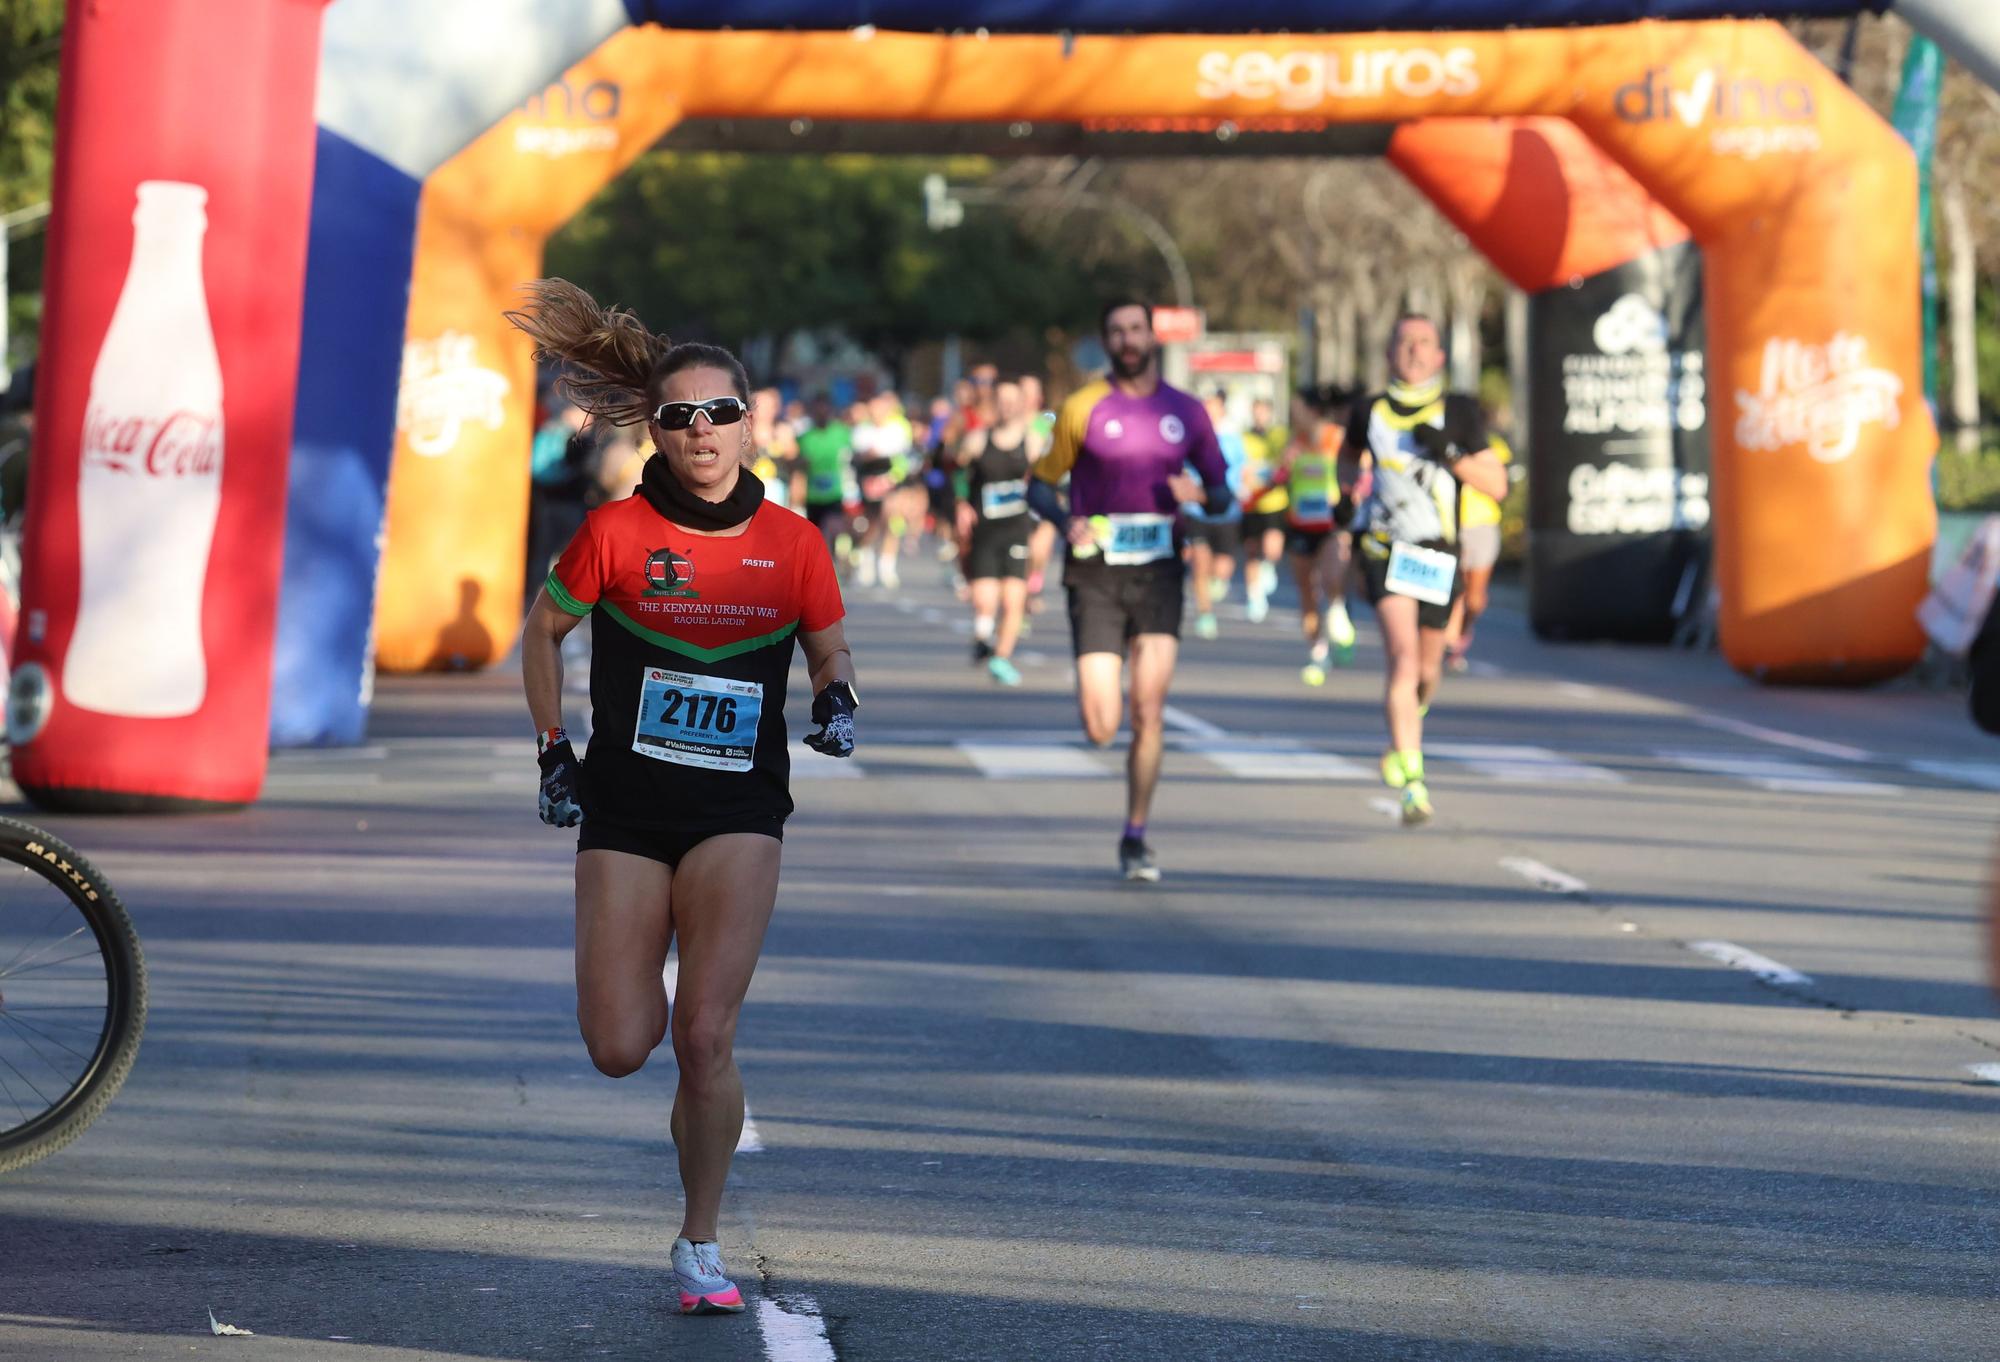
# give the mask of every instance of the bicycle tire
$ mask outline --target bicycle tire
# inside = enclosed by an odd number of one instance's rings
[[[148,1006],[144,957],[130,917],[106,879],[75,849],[43,829],[16,819],[0,817],[0,861],[29,868],[64,894],[92,929],[105,965],[109,995],[105,1025],[87,1067],[70,1089],[41,1115],[13,1129],[0,1132],[0,1174],[23,1168],[67,1146],[85,1131],[117,1093],[132,1069],[144,1030]]]

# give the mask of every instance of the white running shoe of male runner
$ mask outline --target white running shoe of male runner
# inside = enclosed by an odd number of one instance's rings
[[[680,1310],[684,1314],[739,1313],[745,1308],[738,1288],[726,1275],[718,1244],[713,1241],[691,1242],[685,1238],[676,1238],[671,1251],[673,1271],[679,1291]]]

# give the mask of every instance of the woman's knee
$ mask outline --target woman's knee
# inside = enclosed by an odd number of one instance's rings
[[[663,1038],[663,1028],[652,1030],[627,1024],[596,1024],[579,1014],[580,1030],[594,1066],[602,1073],[611,1077],[626,1077],[642,1068]]]
[[[733,1059],[733,1041],[737,1018],[734,1009],[684,1007],[676,1010],[672,1029],[674,1049],[684,1081],[698,1087],[712,1081],[726,1071]]]

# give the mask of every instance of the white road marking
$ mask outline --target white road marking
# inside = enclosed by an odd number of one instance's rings
[[[1339,781],[1372,779],[1373,774],[1361,765],[1342,757],[1295,747],[1288,750],[1267,745],[1220,740],[1184,739],[1175,744],[1176,749],[1197,753],[1229,774],[1242,779],[1284,781]]]
[[[1858,762],[1872,760],[1872,754],[1864,749],[1845,744],[1803,736],[1724,716],[1694,712],[1688,717],[1698,725],[1767,743],[1838,760]]]
[[[1597,688],[1588,684],[1569,682],[1562,682],[1557,685],[1558,692],[1578,699],[1595,699],[1599,693]]]
[[[273,753],[271,766],[274,771],[294,761],[313,760],[377,760],[387,758],[390,749],[385,745],[375,744],[348,748],[298,748]]]
[[[1521,857],[1502,857],[1499,864],[1536,886],[1553,893],[1569,895],[1580,895],[1588,892],[1588,886],[1580,879],[1532,859]]]
[[[1979,1084],[2000,1085],[2000,1063],[1980,1063],[1965,1066],[1972,1075],[1971,1081]]]
[[[1656,755],[1684,768],[1739,780],[1773,792],[1891,796],[1902,794],[1900,787],[1882,782],[1840,776],[1824,768],[1774,758],[1748,757],[1727,753],[1678,749],[1656,749]]]
[[[1911,770],[1943,779],[1991,790],[2000,790],[2000,763],[1973,761],[1941,760],[1913,760],[1905,763]]]
[[[925,607],[920,612],[920,617],[924,622],[931,623],[941,622],[944,617],[941,611],[935,608]]]
[[[1037,667],[1046,665],[1049,659],[1045,653],[1032,650],[1024,650],[1019,655],[1019,660],[1024,664],[1031,667]]]
[[[1369,807],[1379,813],[1383,814],[1396,821],[1401,821],[1401,808],[1398,800],[1385,796],[1379,796],[1369,799]]]
[[[1624,776],[1611,769],[1572,761],[1547,748],[1519,745],[1464,744],[1437,744],[1426,747],[1426,754],[1469,766],[1481,775],[1502,783],[1531,784],[1607,784],[1624,783]]]
[[[1003,745],[960,741],[955,746],[988,779],[1111,779],[1114,773],[1098,760],[1096,755],[1071,746],[1023,744]]]
[[[904,613],[910,613],[917,609],[916,603],[912,600],[898,597],[893,603],[897,610]]]
[[[1474,676],[1493,678],[1501,677],[1507,674],[1504,669],[1492,663],[1477,659],[1467,659],[1467,674]]]
[[[1226,729],[1172,705],[1166,705],[1161,714],[1166,725],[1194,737],[1210,739],[1224,739],[1230,736]]]
[[[377,785],[382,782],[382,773],[374,771],[311,771],[274,768],[267,771],[267,781],[278,786],[322,786]]]
[[[1687,950],[1731,967],[1745,970],[1766,983],[1786,985],[1806,985],[1812,982],[1810,976],[1760,954],[1725,941],[1710,940],[1687,943]]]
[[[788,1294],[784,1306],[767,1297],[757,1301],[757,1318],[766,1357],[771,1362],[838,1362],[828,1337],[816,1303],[810,1296]]]
[[[792,780],[851,780],[864,778],[867,773],[866,768],[851,758],[829,758],[807,747],[795,754],[791,769]]]

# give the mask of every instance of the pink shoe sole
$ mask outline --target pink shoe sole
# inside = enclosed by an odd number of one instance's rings
[[[698,1296],[682,1290],[680,1296],[680,1310],[684,1314],[741,1313],[745,1307],[738,1289],[732,1285],[728,1291],[711,1295]]]

